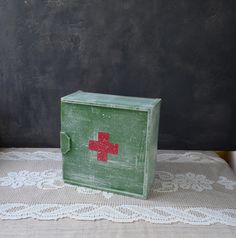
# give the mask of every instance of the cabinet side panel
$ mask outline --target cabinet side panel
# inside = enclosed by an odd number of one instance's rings
[[[148,133],[147,140],[147,146],[146,165],[146,174],[147,172],[146,184],[143,185],[147,187],[144,190],[144,194],[147,198],[149,192],[150,192],[154,180],[156,167],[157,150],[158,140],[159,129],[160,111],[160,107],[161,103],[157,103],[151,112],[149,121],[150,125],[149,124],[147,135]]]

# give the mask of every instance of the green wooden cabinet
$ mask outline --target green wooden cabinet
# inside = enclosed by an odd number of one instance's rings
[[[160,99],[153,99],[89,93],[78,91],[61,99],[61,149],[63,156],[63,177],[65,182],[122,194],[146,199],[154,178],[156,154],[157,150],[158,129],[160,110]]]

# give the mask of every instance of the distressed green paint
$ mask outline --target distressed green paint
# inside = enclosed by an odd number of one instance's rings
[[[89,93],[79,91],[61,99],[61,148],[63,156],[63,177],[66,182],[79,185],[128,195],[142,198],[146,198],[151,187],[154,176],[155,161],[157,142],[157,133],[159,121],[160,99],[152,99],[128,97],[109,95]],[[108,132],[110,136],[109,142],[114,143],[119,145],[119,151],[117,155],[109,154],[107,162],[97,160],[97,152],[88,149],[88,140],[98,140],[98,132]]]

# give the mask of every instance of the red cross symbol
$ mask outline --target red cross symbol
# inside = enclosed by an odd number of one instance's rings
[[[118,154],[118,144],[113,144],[108,141],[109,139],[109,133],[105,132],[98,132],[98,141],[90,140],[89,141],[89,150],[97,151],[97,160],[103,161],[107,161],[107,157],[108,153],[113,154]]]

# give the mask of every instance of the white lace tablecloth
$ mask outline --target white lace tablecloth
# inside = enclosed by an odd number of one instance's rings
[[[201,225],[220,224],[232,226],[236,226],[236,176],[224,161],[211,152],[162,151],[158,152],[156,176],[152,191],[148,200],[142,200],[91,189],[64,184],[62,178],[62,159],[59,150],[36,150],[29,151],[22,149],[0,150],[0,220],[7,220],[29,219],[44,220],[72,219],[75,220],[91,221],[103,219],[115,222],[121,222],[125,223],[137,221],[142,221],[159,224],[163,224],[182,223],[194,225]]]

